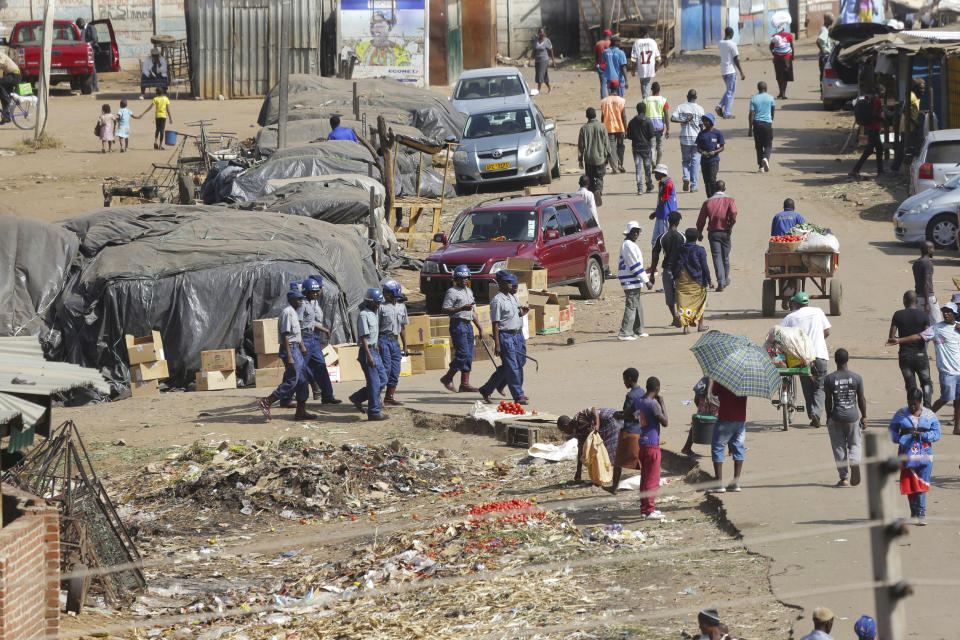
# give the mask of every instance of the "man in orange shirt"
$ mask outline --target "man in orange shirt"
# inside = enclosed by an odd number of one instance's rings
[[[618,79],[610,79],[609,84],[609,95],[601,101],[601,119],[605,126],[609,137],[610,145],[610,153],[608,160],[612,172],[624,173],[625,169],[623,165],[625,146],[625,99],[618,95],[619,83]]]

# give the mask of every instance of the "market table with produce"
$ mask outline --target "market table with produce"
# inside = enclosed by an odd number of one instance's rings
[[[839,262],[839,241],[830,231],[810,222],[794,226],[785,236],[771,236],[765,258],[765,277],[762,287],[762,316],[771,317],[775,314],[777,300],[781,301],[783,308],[786,309],[789,298],[799,291],[806,291],[811,299],[829,299],[829,315],[841,315],[842,284],[835,276]],[[807,283],[813,284],[808,291]]]

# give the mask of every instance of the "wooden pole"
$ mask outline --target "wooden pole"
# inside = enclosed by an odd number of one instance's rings
[[[352,105],[354,120],[360,120],[360,111],[358,91],[358,84],[355,80],[352,85]]]
[[[396,153],[394,146],[393,136],[388,130],[384,116],[378,116],[377,121],[377,127],[381,152],[383,157],[383,172],[382,176],[386,192],[384,205],[385,211],[385,217],[389,220],[389,212],[394,210],[395,197],[394,186],[394,157]]]
[[[376,227],[377,223],[376,218],[376,192],[375,187],[371,186],[369,191],[370,195],[369,204],[369,215],[368,238],[372,241],[376,242]],[[374,249],[373,254],[375,265],[379,267],[378,261],[379,251]]]
[[[903,603],[903,598],[911,593],[911,588],[902,580],[902,566],[897,538],[907,534],[905,523],[901,520],[894,520],[898,483],[893,481],[900,468],[900,462],[894,457],[889,459],[872,462],[867,465],[867,482],[869,517],[871,521],[879,521],[870,528],[874,580],[883,583],[875,587],[875,609],[877,625],[877,637],[886,640],[904,640],[906,636],[906,608]],[[865,456],[874,461],[881,455],[880,448],[881,433],[875,431],[864,432],[865,446]]]
[[[55,12],[55,0],[47,0],[44,15],[44,25],[41,52],[41,61],[37,95],[36,116],[36,126],[34,130],[35,139],[39,139],[45,130],[49,101],[49,84],[52,54],[53,31]]]
[[[278,149],[286,148],[287,142],[288,104],[289,82],[289,47],[291,26],[290,22],[291,8],[291,0],[284,0],[281,4],[280,26],[279,59],[280,73],[278,139]]]

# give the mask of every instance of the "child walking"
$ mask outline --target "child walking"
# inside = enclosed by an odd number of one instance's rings
[[[118,144],[121,153],[129,151],[130,123],[130,117],[138,119],[142,116],[135,115],[128,107],[127,102],[124,98],[120,103],[120,108],[116,114],[116,136],[118,140]]]
[[[102,112],[98,120],[99,130],[99,137],[101,141],[101,152],[106,153],[108,149],[111,153],[114,140],[114,132],[115,118],[111,113],[111,108],[109,104],[102,105]]]
[[[150,111],[151,108],[155,110],[155,134],[154,149],[165,150],[164,144],[165,128],[168,120],[172,125],[172,114],[169,107],[170,101],[166,94],[166,89],[163,87],[157,87],[157,94],[152,101],[152,105],[148,107],[139,117],[141,117]]]

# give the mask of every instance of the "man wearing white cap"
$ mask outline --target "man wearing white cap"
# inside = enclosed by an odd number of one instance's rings
[[[649,219],[656,221],[651,241],[654,245],[657,239],[669,229],[669,213],[678,210],[676,195],[676,189],[673,181],[668,175],[668,167],[664,164],[657,164],[653,171],[654,177],[660,185],[658,195],[656,208],[654,212],[650,214]]]
[[[643,266],[643,260],[641,250],[636,242],[641,232],[641,227],[637,221],[629,221],[623,233],[624,239],[620,253],[618,267],[618,277],[624,291],[625,301],[625,309],[618,338],[622,341],[630,341],[635,340],[639,337],[649,337],[644,331],[643,313],[641,299],[643,284],[649,289],[653,286]]]

